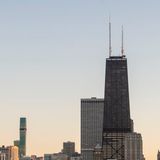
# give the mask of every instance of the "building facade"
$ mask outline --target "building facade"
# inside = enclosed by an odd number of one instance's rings
[[[84,160],[93,160],[94,149],[97,144],[99,144],[101,147],[102,145],[102,138],[103,122],[103,118],[104,100],[102,99],[98,99],[94,97],[93,98],[87,99],[81,99],[81,155],[83,159]]]
[[[125,150],[124,148],[125,154],[125,159],[128,160],[138,160],[138,159],[142,160],[144,159],[143,154],[143,150],[142,146],[143,146],[142,142],[142,138],[141,134],[137,133],[133,132],[135,133],[127,133],[125,136],[124,142]]]

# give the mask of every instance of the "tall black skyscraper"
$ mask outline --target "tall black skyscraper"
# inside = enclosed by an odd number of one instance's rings
[[[103,128],[103,138],[102,142],[103,148],[103,160],[139,160],[137,159],[142,160],[143,158],[142,143],[142,139],[140,134],[134,132],[133,129],[133,122],[130,117],[129,91],[128,82],[127,60],[125,56],[124,57],[123,42],[123,29],[122,32],[122,45],[121,56],[112,56],[111,53],[111,23],[109,23],[109,58],[106,59],[106,65],[105,82],[104,101],[104,105]]]
[[[109,58],[106,59],[105,87],[104,92],[104,99],[99,100],[87,99],[83,99],[81,102],[81,152],[84,160],[103,160],[144,160],[143,151],[143,145],[142,138],[141,134],[134,132],[134,125],[133,121],[130,116],[129,91],[128,78],[127,63],[127,59],[124,54],[123,43],[123,27],[122,30],[122,41],[121,56],[112,56],[111,51],[111,23],[109,23]]]
[[[26,139],[27,125],[26,118],[22,117],[21,119],[20,117],[20,133],[19,148],[19,153],[20,157],[26,156]]]
[[[123,56],[110,56],[110,57],[106,59],[106,70],[105,85],[104,106],[104,110],[103,131],[103,151],[104,159],[108,159],[125,160],[125,153],[124,138],[126,133],[130,133],[132,130],[131,120],[130,118],[129,97],[128,84],[127,63],[127,59]]]
[[[131,132],[131,122],[130,115],[129,98],[128,83],[127,64],[127,59],[123,56],[114,56],[116,57],[111,57],[107,58],[106,63],[106,68],[105,87],[105,93],[104,100],[105,104],[104,111],[104,123],[103,128],[105,132]]]

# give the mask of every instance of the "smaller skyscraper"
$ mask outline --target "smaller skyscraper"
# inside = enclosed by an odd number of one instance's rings
[[[24,156],[26,156],[26,139],[27,125],[26,118],[25,117],[21,117],[20,120],[20,133],[19,148],[19,154],[20,158]]]
[[[94,150],[97,145],[102,146],[102,139],[103,123],[103,119],[104,103],[104,99],[93,97],[92,98],[82,99],[81,100],[81,151],[82,159],[85,160],[93,160],[93,158]]]
[[[141,134],[134,132],[130,133],[125,133],[124,136],[124,143],[125,159],[128,160],[144,160],[143,149],[142,138]]]
[[[75,151],[75,143],[73,142],[67,141],[69,142],[64,142],[63,144],[63,148],[62,152],[70,157],[73,155],[74,155]]]

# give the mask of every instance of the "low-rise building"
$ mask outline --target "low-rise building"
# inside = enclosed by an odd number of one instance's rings
[[[61,153],[55,153],[53,154],[44,154],[44,160],[69,160],[69,156],[65,154]]]

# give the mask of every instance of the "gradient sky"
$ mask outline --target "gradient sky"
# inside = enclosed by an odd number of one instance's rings
[[[112,42],[113,54],[118,56],[120,53],[121,25],[124,24],[125,36],[125,50],[128,60],[131,114],[135,124],[135,131],[141,133],[143,137],[145,157],[149,160],[156,159],[157,152],[160,147],[160,128],[159,124],[160,120],[160,43],[160,2],[157,0],[135,0],[133,1],[127,0],[28,0],[6,0],[0,2],[0,108],[1,112],[0,117],[0,145],[11,145],[13,140],[18,139],[19,117],[26,116],[28,121],[27,149],[28,155],[33,154],[43,155],[43,153],[51,153],[60,151],[63,141],[75,141],[77,152],[80,148],[80,98],[89,98],[93,96],[99,97],[103,97],[104,87],[105,59],[108,55],[108,16],[111,15],[113,36]]]

